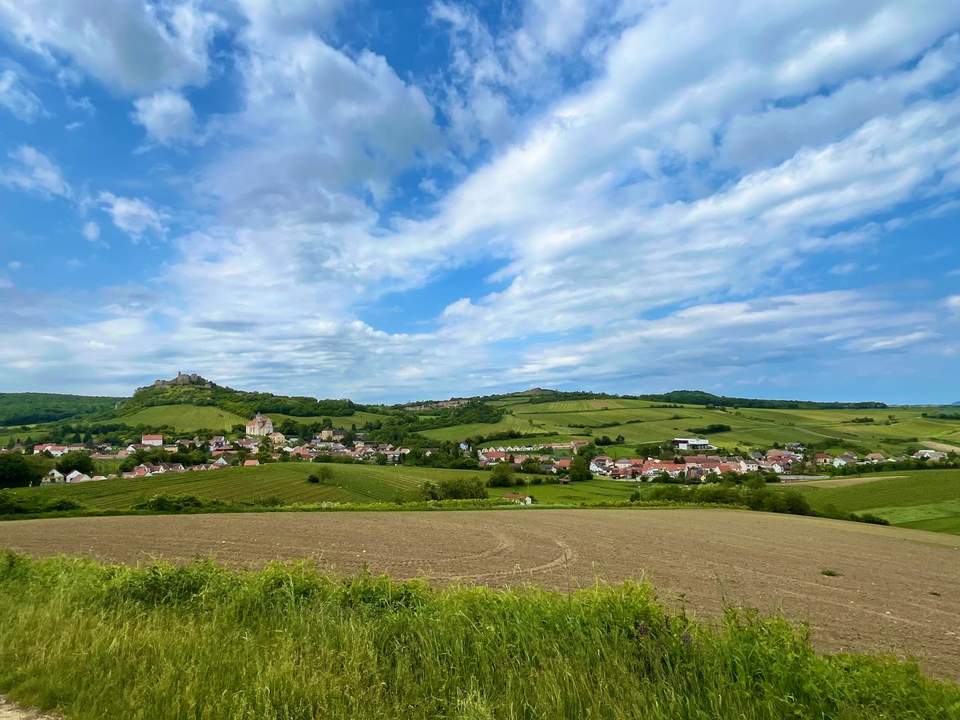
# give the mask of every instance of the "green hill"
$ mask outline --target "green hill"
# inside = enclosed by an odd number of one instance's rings
[[[25,425],[77,418],[111,410],[122,398],[25,392],[27,393],[0,393],[0,426]]]
[[[126,509],[157,494],[189,494],[212,500],[247,502],[278,497],[283,503],[314,502],[353,502],[362,503],[393,500],[400,496],[410,500],[416,497],[423,482],[449,477],[475,477],[478,472],[414,467],[336,464],[323,465],[333,470],[333,479],[324,485],[306,483],[307,476],[317,472],[319,465],[310,463],[277,463],[254,467],[165,475],[136,479],[114,479],[76,485],[52,485],[14,490],[16,494],[45,498],[64,498],[76,501],[91,509],[111,510]]]
[[[122,402],[118,411],[118,416],[131,415],[147,407],[178,405],[205,406],[217,408],[247,418],[258,412],[267,413],[280,413],[293,416],[322,416],[327,415],[348,416],[361,407],[348,400],[319,400],[309,397],[295,397],[275,395],[270,393],[241,391],[218,385],[199,376],[180,374],[172,380],[159,380],[149,386],[138,389],[130,399]]]

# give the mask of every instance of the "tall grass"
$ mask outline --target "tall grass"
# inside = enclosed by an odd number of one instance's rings
[[[533,589],[495,590],[484,588],[431,589],[416,582],[396,582],[368,575],[332,580],[303,565],[275,565],[258,572],[231,572],[204,561],[181,567],[158,565],[138,569],[73,559],[30,560],[10,554],[0,558],[0,688],[21,702],[62,711],[68,719],[263,718],[739,718],[945,718],[960,715],[960,688],[924,678],[915,666],[888,659],[848,655],[824,656],[814,654],[805,632],[781,620],[729,611],[720,627],[708,628],[661,607],[646,584],[599,587],[566,595]]]

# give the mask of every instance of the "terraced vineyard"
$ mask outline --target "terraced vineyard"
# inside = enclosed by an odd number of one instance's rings
[[[285,503],[392,501],[398,497],[414,498],[425,481],[446,477],[473,476],[478,472],[392,466],[331,464],[334,479],[322,485],[306,483],[307,476],[317,471],[319,465],[304,463],[278,463],[249,468],[229,468],[216,471],[176,474],[137,479],[116,479],[78,485],[54,485],[17,490],[13,492],[39,494],[45,498],[60,497],[72,499],[90,508],[108,510],[125,509],[156,494],[192,494],[208,499],[247,502],[269,498],[278,498]]]

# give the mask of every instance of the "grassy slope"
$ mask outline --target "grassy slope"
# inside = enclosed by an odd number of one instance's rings
[[[457,718],[464,720],[539,718],[701,718],[771,720],[786,718],[949,718],[960,708],[960,687],[925,679],[914,666],[862,656],[815,654],[805,633],[782,621],[730,614],[719,626],[706,626],[662,609],[648,586],[599,587],[567,595],[529,589],[456,588],[443,590],[367,577],[329,579],[301,567],[274,567],[255,573],[233,573],[205,564],[182,567],[121,568],[62,558],[36,561],[10,556],[0,559],[0,690],[23,703],[61,711],[71,720],[121,718],[233,720],[240,718]]]
[[[591,431],[593,435],[624,436],[628,445],[663,441],[675,436],[690,434],[690,429],[716,424],[731,425],[732,431],[710,435],[711,441],[722,447],[760,445],[793,441],[820,442],[831,439],[862,444],[866,447],[889,452],[901,451],[907,442],[933,439],[960,444],[960,421],[934,420],[920,416],[930,408],[894,408],[879,410],[818,410],[730,409],[725,411],[696,406],[673,408],[656,407],[648,401],[601,399],[530,403],[513,400],[497,404],[509,412],[501,422],[489,425],[464,425],[425,432],[435,439],[455,440],[475,435],[514,431],[521,433],[550,433],[559,438],[584,437]],[[873,417],[874,423],[857,424],[850,421],[859,417]],[[889,416],[893,416],[896,422],[886,425]]]
[[[179,431],[188,432],[202,429],[219,430],[226,430],[237,424],[244,424],[248,419],[216,407],[189,405],[166,405],[148,407],[131,414],[120,416],[114,420],[130,426],[146,425],[151,427],[166,426],[174,427]]]
[[[20,494],[39,494],[43,498],[60,497],[72,499],[94,509],[125,509],[156,494],[192,494],[208,499],[247,501],[277,496],[286,503],[305,502],[357,502],[392,501],[399,495],[409,498],[416,497],[422,482],[446,477],[475,476],[481,472],[395,466],[330,464],[335,478],[324,486],[306,483],[307,476],[317,471],[319,465],[307,463],[276,463],[250,468],[231,468],[215,471],[169,475],[138,479],[116,479],[78,485],[55,485],[15,490]]]
[[[386,415],[365,411],[356,411],[353,415],[345,416],[326,415],[308,416],[295,416],[278,413],[267,413],[275,424],[287,419],[300,423],[312,423],[321,422],[326,419],[330,419],[335,427],[349,428],[354,423],[358,428],[368,422],[373,422],[383,420]]]
[[[824,509],[832,505],[841,511],[876,514],[896,525],[960,534],[960,470],[922,470],[924,471],[891,472],[889,479],[849,486],[828,488],[791,485],[805,494],[813,507],[817,509]]]

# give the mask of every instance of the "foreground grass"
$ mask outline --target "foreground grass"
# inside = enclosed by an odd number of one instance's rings
[[[234,573],[204,562],[184,567],[160,565],[140,569],[67,559],[31,560],[8,554],[0,560],[0,688],[19,702],[62,711],[68,720],[119,718],[481,718],[948,718],[960,715],[960,688],[924,678],[915,666],[888,659],[849,655],[821,656],[813,652],[805,632],[782,621],[729,611],[720,627],[709,628],[661,608],[648,586],[628,584],[565,595],[530,589],[498,590],[479,588],[430,589],[421,584],[367,576],[331,580],[304,566],[272,566],[260,572]]]

